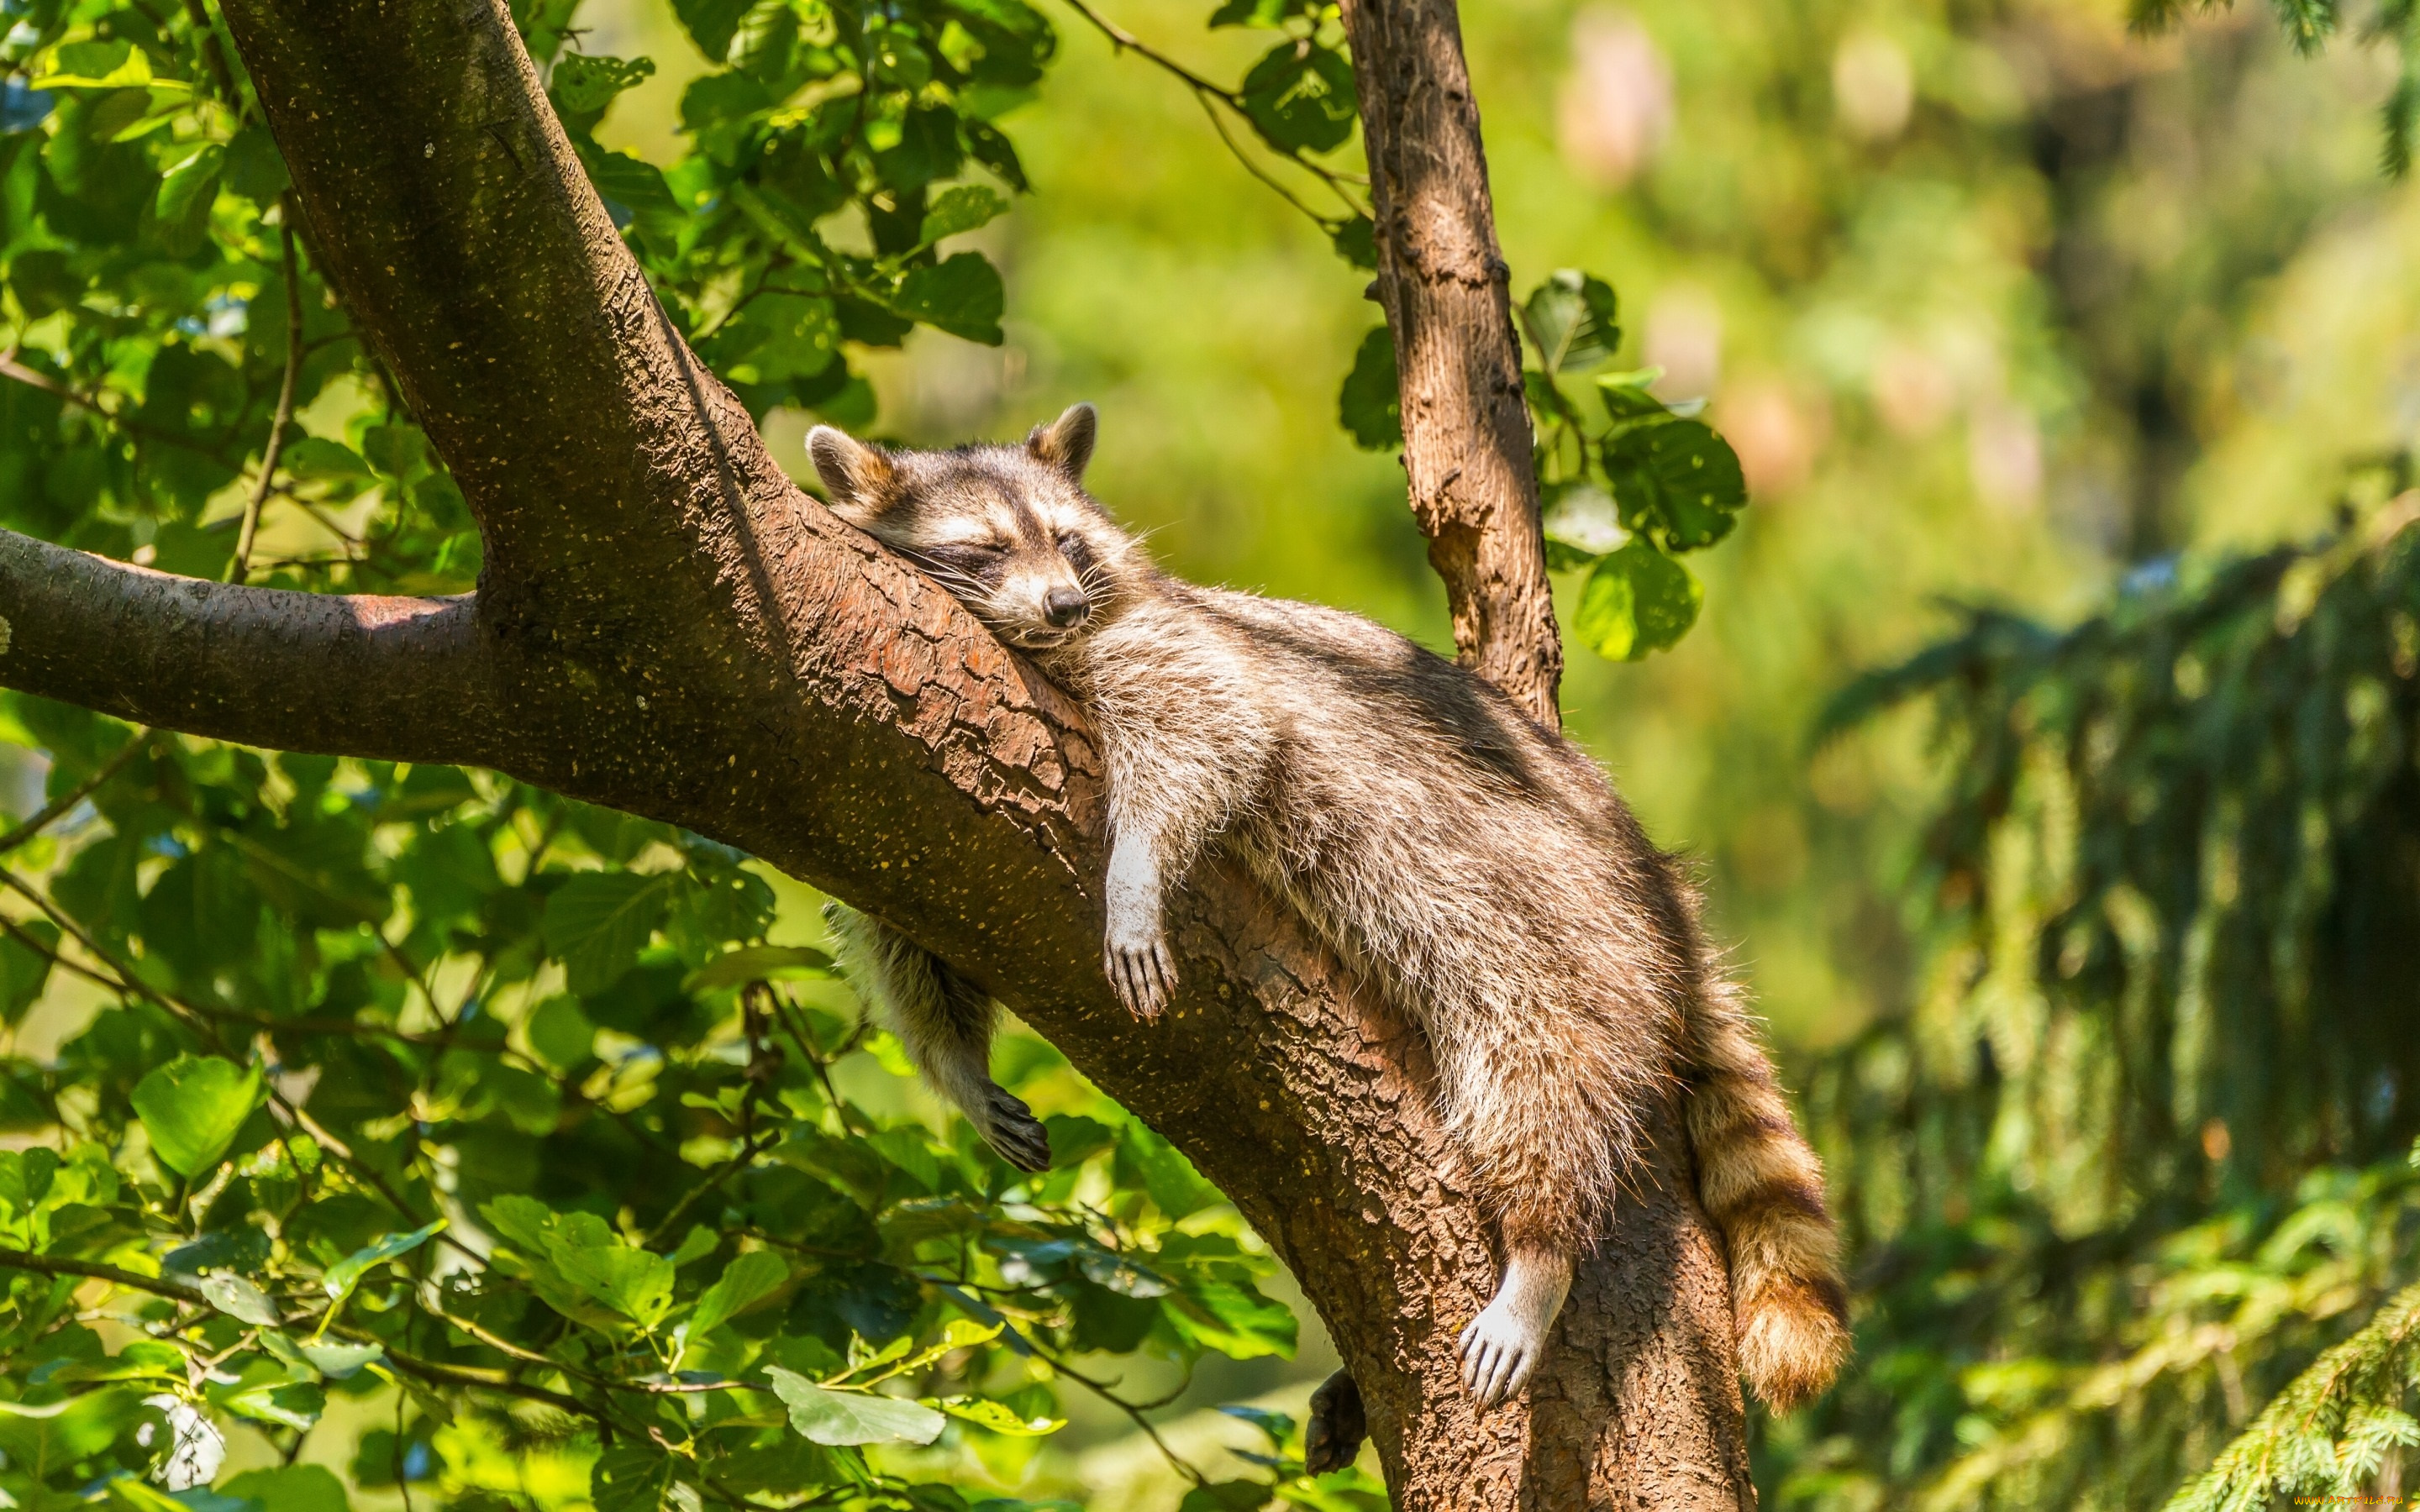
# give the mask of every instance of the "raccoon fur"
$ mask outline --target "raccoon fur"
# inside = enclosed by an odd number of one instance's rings
[[[1697,895],[1581,750],[1534,723],[1488,683],[1372,622],[1329,609],[1191,585],[1161,573],[1081,486],[1097,431],[1093,409],[1078,405],[1017,444],[892,453],[817,426],[808,447],[836,513],[912,561],[1086,708],[1106,755],[1109,839],[1104,970],[1120,1001],[1145,1021],[1162,1012],[1179,974],[1162,926],[1162,901],[1210,846],[1239,858],[1427,1036],[1438,1071],[1438,1114],[1473,1186],[1500,1227],[1505,1261],[1499,1291],[1460,1338],[1464,1381],[1482,1407],[1517,1393],[1538,1364],[1578,1257],[1614,1217],[1621,1185],[1640,1169],[1657,1101],[1679,1094],[1703,1209],[1726,1242],[1742,1373],[1765,1402],[1784,1411],[1827,1387],[1848,1348],[1844,1295],[1818,1160],[1795,1128],[1743,1000],[1702,937]],[[1040,1125],[987,1074],[993,1009],[980,990],[880,921],[835,909],[836,936],[928,1077],[1013,1165],[1039,1170],[1049,1158]]]

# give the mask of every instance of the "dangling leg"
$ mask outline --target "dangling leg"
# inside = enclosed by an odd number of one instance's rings
[[[1047,1169],[1051,1161],[1047,1134],[1027,1104],[993,1081],[988,1071],[989,1047],[997,1017],[996,1006],[979,987],[898,932],[866,915],[835,903],[826,905],[826,918],[842,963],[862,992],[878,1001],[910,1057],[934,1090],[963,1111],[989,1145],[1010,1165],[1033,1173]]]

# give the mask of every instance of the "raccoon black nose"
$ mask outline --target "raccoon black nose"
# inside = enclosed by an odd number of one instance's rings
[[[1045,601],[1046,618],[1051,625],[1064,628],[1079,624],[1088,616],[1090,608],[1088,598],[1078,590],[1062,587],[1050,590]]]

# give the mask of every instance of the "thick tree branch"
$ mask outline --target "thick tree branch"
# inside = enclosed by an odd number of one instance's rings
[[[1497,244],[1477,109],[1461,41],[1455,0],[1343,0],[1342,16],[1351,48],[1369,163],[1379,260],[1378,293],[1393,334],[1411,504],[1430,543],[1430,559],[1445,581],[1460,660],[1512,694],[1542,724],[1559,729],[1558,693],[1563,663],[1541,533],[1529,422],[1509,297],[1509,271]]]
[[[131,720],[269,748],[448,763],[488,764],[495,757],[499,702],[476,633],[472,600],[329,595],[216,584],[164,574],[0,532],[0,684],[92,708]]]
[[[269,744],[486,764],[575,796],[679,824],[743,848],[898,925],[993,988],[1098,1085],[1183,1148],[1277,1247],[1323,1314],[1365,1392],[1373,1433],[1403,1506],[1738,1505],[1745,1483],[1722,1269],[1677,1154],[1580,1277],[1567,1321],[1525,1401],[1479,1418],[1457,1381],[1453,1338],[1495,1287],[1494,1233],[1465,1190],[1430,1108],[1424,1046],[1239,872],[1205,866],[1170,915],[1187,983],[1165,1021],[1142,1026],[1117,1009],[1099,972],[1101,764],[1079,716],[932,583],[799,494],[771,462],[748,418],[672,331],[576,166],[500,4],[395,5],[380,0],[228,0],[226,8],[329,275],[473,501],[489,548],[477,600],[408,607],[133,579],[129,569],[16,541],[0,555],[0,608],[34,653],[0,655],[0,680],[173,727]],[[256,645],[240,683],[232,667],[173,646],[193,628]]]

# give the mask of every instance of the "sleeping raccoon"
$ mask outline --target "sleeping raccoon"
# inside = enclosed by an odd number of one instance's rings
[[[1491,685],[1373,623],[1329,609],[1195,586],[1162,575],[1080,486],[1096,437],[1094,410],[1078,404],[1017,445],[890,453],[817,426],[807,445],[836,512],[919,565],[1087,709],[1106,755],[1109,839],[1104,970],[1118,998],[1144,1021],[1160,1014],[1179,976],[1162,924],[1163,901],[1209,846],[1237,856],[1429,1038],[1439,1072],[1439,1116],[1503,1239],[1503,1283],[1459,1339],[1465,1381],[1482,1407],[1518,1392],[1540,1359],[1578,1257],[1613,1218],[1621,1183],[1638,1168],[1656,1100],[1681,1093],[1704,1210],[1726,1241],[1742,1369],[1761,1398],[1784,1410],[1827,1386],[1846,1350],[1845,1303],[1818,1161],[1795,1129],[1743,1003],[1700,935],[1697,897],[1584,753],[1530,720]],[[1047,1165],[1047,1141],[1029,1110],[987,1074],[994,1009],[983,992],[885,924],[835,908],[844,954],[887,1006],[912,1057],[1008,1162],[1030,1170]]]

